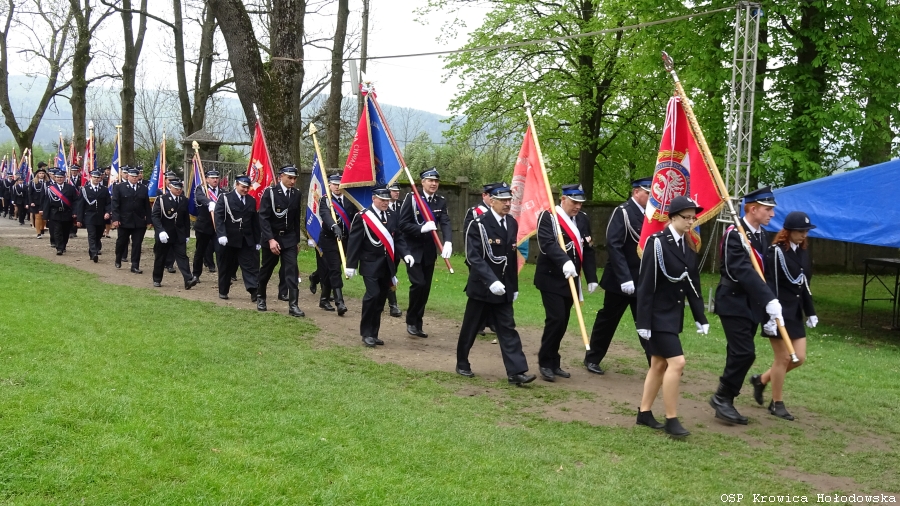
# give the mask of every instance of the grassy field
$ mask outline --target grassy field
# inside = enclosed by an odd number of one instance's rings
[[[0,248],[0,419],[0,504],[714,504],[723,493],[817,493],[812,487],[785,477],[784,468],[852,478],[866,490],[899,492],[896,413],[900,403],[896,381],[900,356],[896,333],[852,328],[855,277],[820,277],[813,282],[823,325],[810,335],[810,363],[789,376],[792,403],[805,405],[825,420],[813,435],[781,423],[773,445],[755,445],[713,433],[681,443],[637,428],[592,427],[586,424],[552,422],[526,410],[563,399],[570,393],[546,387],[527,389],[497,387],[494,395],[459,396],[470,382],[449,373],[413,371],[368,360],[362,348],[311,346],[316,330],[311,324],[275,314],[242,311],[160,295],[148,289],[99,284],[92,275]],[[461,314],[465,268],[456,256],[457,275],[437,274],[430,307],[449,318]],[[724,342],[715,317],[711,337],[685,339],[689,366],[713,371],[721,367]],[[526,269],[516,315],[520,325],[540,325],[543,313]],[[594,295],[586,305],[590,325],[601,297]],[[348,295],[362,295],[361,280],[348,282]],[[879,442],[849,451],[857,436]],[[301,272],[308,273],[313,256],[303,253]],[[760,363],[772,359],[761,345]],[[110,316],[110,303],[120,309]]]

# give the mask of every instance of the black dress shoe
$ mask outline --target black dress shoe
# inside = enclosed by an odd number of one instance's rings
[[[375,347],[377,344],[376,339],[372,337],[363,337],[362,340],[364,344],[368,347]]]
[[[228,300],[229,298],[228,294],[219,293],[218,296],[219,298],[224,300]]]
[[[378,345],[382,346],[385,344],[384,341],[376,337],[377,338],[374,338],[376,345]]]
[[[342,302],[344,301],[338,301],[336,304],[337,313],[340,317],[347,313],[348,309],[344,303]]]
[[[263,312],[267,311],[267,306],[265,298],[261,297],[257,297],[257,310]]]
[[[791,421],[796,420],[786,409],[784,405],[783,401],[771,401],[768,409],[771,414],[780,418]]]
[[[514,384],[520,386],[531,382],[535,380],[537,376],[523,373],[508,376],[508,380],[509,384]]]
[[[121,268],[121,262],[118,262],[118,261],[114,263],[115,268]]]
[[[154,288],[155,287],[162,287],[161,282],[155,281],[153,283]]]
[[[305,313],[296,305],[293,304],[289,305],[289,312],[288,314],[293,317],[305,317]]]
[[[192,277],[192,279],[188,281],[186,281],[184,286],[185,290],[189,290],[194,286],[195,286],[199,283],[199,279],[196,277]]]
[[[539,367],[539,372],[543,380],[550,382],[555,382],[555,376],[552,369],[544,367]]]
[[[131,270],[132,273],[138,274],[142,274],[143,272],[141,269],[132,267]]]
[[[100,255],[102,255],[102,251],[98,251],[97,253],[98,257]]]
[[[428,334],[424,332],[421,328],[417,328],[417,333],[415,334],[419,337],[423,338],[427,338],[428,336]]]
[[[123,257],[122,260],[122,262],[127,263],[131,262],[130,261],[128,257]]]
[[[748,418],[743,416],[735,409],[731,400],[716,394],[714,394],[709,401],[710,406],[715,410],[715,417],[726,421],[727,422],[735,424],[748,425]]]
[[[568,372],[558,367],[553,370],[554,375],[557,376],[565,378],[570,378],[571,376],[572,375]]]
[[[208,272],[211,273],[216,273],[217,271],[216,267],[212,266],[208,267]]]
[[[584,364],[588,371],[594,374],[603,375],[604,373],[603,369],[600,367],[599,363],[593,363],[585,361]]]
[[[411,325],[407,324],[407,330],[408,334],[414,336],[418,336],[418,329],[415,325]]]
[[[690,435],[690,432],[685,429],[680,423],[677,417],[675,418],[666,418],[665,426],[664,429],[667,434],[674,438],[682,438]]]
[[[463,369],[459,367],[455,368],[456,373],[465,377],[470,378],[474,377],[475,376],[473,372],[471,370],[467,369]]]
[[[314,277],[310,275],[309,282],[309,290],[312,294],[316,294],[317,290],[317,287],[318,283],[314,281]]]
[[[63,250],[59,250],[58,248],[56,255],[59,256],[61,256],[63,254]]]
[[[93,255],[91,258],[91,259],[94,263],[98,263],[99,257],[98,259],[98,255]]]
[[[402,316],[402,312],[398,306],[396,305],[391,305],[390,308],[390,313],[389,313],[391,317],[398,317]]]
[[[761,382],[761,375],[754,375],[750,377],[750,382],[754,389],[753,396],[755,401],[760,405],[764,405],[764,393],[766,385]]]
[[[320,300],[319,307],[326,311],[332,312],[336,310],[328,301],[327,298],[321,298]]]
[[[279,293],[278,297],[278,300],[283,301],[288,301],[289,299],[288,294],[286,293]]]
[[[251,303],[256,303],[258,300],[258,290],[256,289],[250,289],[249,291]]]
[[[177,270],[173,267],[167,267],[166,270],[169,273],[175,273],[176,271]]]
[[[231,280],[232,282],[236,282],[237,280],[237,276],[235,275],[236,276],[231,276]]]
[[[651,410],[646,411],[642,412],[639,408],[636,423],[636,424],[646,426],[656,430],[664,429],[665,425],[657,421],[653,415]]]

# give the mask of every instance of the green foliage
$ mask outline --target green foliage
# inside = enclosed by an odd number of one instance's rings
[[[466,177],[471,185],[481,185],[492,181],[505,180],[509,182],[519,147],[508,143],[494,143],[478,148],[467,142],[455,141],[445,144],[433,143],[429,138],[428,134],[423,132],[404,147],[404,159],[413,174],[430,167],[436,167],[441,171],[442,179],[449,182],[454,182],[460,177]]]

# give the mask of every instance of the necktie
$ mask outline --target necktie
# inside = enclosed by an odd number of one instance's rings
[[[386,224],[387,221],[386,216],[384,211],[381,211],[381,219],[382,223]]]
[[[240,200],[242,205],[246,204],[245,203],[244,197],[242,196],[241,195]]]
[[[501,218],[500,223],[502,227],[505,231],[506,229],[505,218]]]
[[[289,199],[292,197],[292,191],[294,191],[290,188],[289,187],[287,195]]]

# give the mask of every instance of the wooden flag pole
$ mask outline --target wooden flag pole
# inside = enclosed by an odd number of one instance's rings
[[[197,160],[197,164],[200,169],[201,174],[200,175],[202,183],[202,188],[205,193],[205,195],[209,195],[208,189],[208,185],[205,180],[206,179],[204,171],[203,172],[202,162],[199,156],[199,144],[196,140],[192,142],[192,147],[194,151],[194,156]],[[214,229],[216,230],[214,211],[209,211]],[[193,162],[192,164],[192,178],[193,176]],[[190,198],[190,195],[187,196]],[[196,197],[195,200],[196,203]]]
[[[119,157],[119,166],[117,170],[117,183],[120,183],[122,180],[122,167],[123,167],[121,159],[121,133],[122,125],[116,125],[116,132],[117,130],[116,139],[116,152]]]
[[[332,196],[324,169],[322,172],[325,183],[326,198],[331,217],[335,224],[337,223],[336,215],[333,207]],[[318,142],[316,137],[317,129],[313,123],[310,123],[309,130],[311,136],[313,140],[315,152],[321,167],[323,163]],[[346,276],[346,259],[342,242],[342,239],[337,239],[337,243],[345,279],[349,279],[349,276]],[[351,224],[347,224],[348,230]],[[317,244],[316,249],[319,249]]]
[[[725,200],[730,214],[735,226],[748,250],[748,255],[754,269],[765,283],[765,276],[755,256],[749,249],[753,249],[738,214],[735,209],[726,185],[723,180],[694,113],[689,99],[674,69],[674,63],[671,57],[663,50],[662,57],[666,70],[670,73],[674,80],[677,94],[681,101],[692,131],[700,147],[705,162],[711,170],[721,195]],[[781,322],[776,319],[779,333],[787,347],[792,363],[798,363],[799,361],[787,331]]]
[[[558,224],[558,220],[556,208],[544,162],[531,112],[531,104],[528,102],[526,93],[523,92],[524,105],[526,112],[529,126],[538,156],[539,163],[552,214],[552,218],[557,224],[557,236],[558,242],[564,253],[568,254],[563,240],[561,227]],[[574,279],[570,277],[568,281],[574,303],[582,337],[586,350],[590,350],[590,342],[587,334],[581,307],[581,304],[575,284]]]

